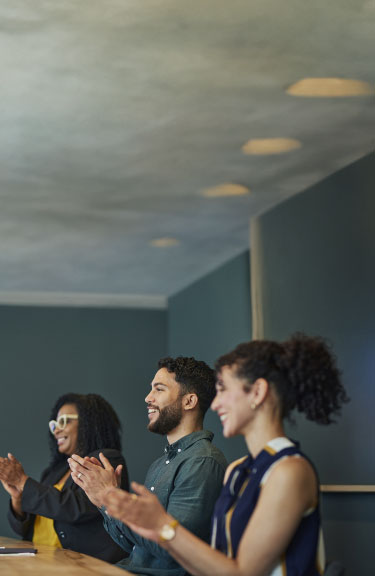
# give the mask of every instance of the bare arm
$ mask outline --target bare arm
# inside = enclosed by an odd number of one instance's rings
[[[277,562],[287,547],[295,532],[306,509],[316,504],[317,485],[315,475],[309,463],[303,459],[291,458],[280,463],[276,466],[262,490],[255,510],[244,532],[236,559],[228,558],[218,551],[212,549],[181,526],[177,526],[175,539],[161,544],[189,573],[198,576],[266,576]],[[155,497],[142,486],[132,484],[138,496],[136,500],[118,489],[106,495],[105,503],[110,514],[131,526],[133,530],[154,541],[158,541],[161,527],[173,519],[164,510]]]

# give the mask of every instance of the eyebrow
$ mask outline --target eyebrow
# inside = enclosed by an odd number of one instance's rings
[[[155,382],[151,383],[151,385],[152,388],[156,386],[163,386],[167,388],[168,388],[168,385],[166,383],[160,382]]]

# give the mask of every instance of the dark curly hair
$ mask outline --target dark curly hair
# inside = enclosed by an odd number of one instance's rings
[[[97,394],[83,394],[69,393],[60,397],[57,401],[52,410],[50,419],[55,420],[60,409],[65,404],[74,404],[78,412],[78,428],[77,451],[79,455],[84,456],[96,450],[108,448],[115,449],[121,451],[121,424],[116,413],[110,404],[101,396]],[[51,463],[51,467],[67,458],[66,454],[61,454],[58,450],[55,438],[49,434],[49,439],[52,459]]]
[[[183,357],[181,356],[174,359],[170,357],[160,359],[158,365],[159,369],[166,368],[169,373],[174,373],[176,380],[180,386],[181,394],[194,393],[198,396],[198,404],[202,418],[210,406],[215,396],[215,372],[205,362],[196,360],[194,357]]]
[[[336,365],[336,359],[327,343],[320,337],[309,337],[301,333],[296,333],[288,341],[281,343],[263,340],[256,340],[238,345],[233,351],[220,357],[215,364],[217,373],[225,366],[235,366],[236,375],[240,378],[246,380],[245,389],[249,390],[253,382],[259,378],[263,378],[268,381],[275,391],[279,400],[281,418],[289,417],[294,408],[305,414],[308,419],[321,424],[329,424],[333,422],[332,415],[339,414],[342,404],[349,401],[340,379],[340,373]]]

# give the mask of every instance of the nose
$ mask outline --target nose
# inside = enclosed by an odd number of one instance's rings
[[[153,390],[151,390],[149,394],[145,397],[145,401],[147,404],[152,403],[153,395]]]
[[[219,404],[218,395],[216,394],[211,404],[211,410],[215,411],[219,410],[218,409]]]

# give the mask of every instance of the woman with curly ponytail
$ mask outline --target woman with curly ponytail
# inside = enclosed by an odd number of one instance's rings
[[[219,358],[216,364],[217,376],[217,393],[211,407],[220,417],[225,437],[243,435],[250,454],[228,466],[222,492],[216,504],[212,524],[211,548],[176,522],[160,505],[153,495],[140,485],[132,485],[138,497],[132,497],[121,491],[109,493],[106,500],[108,513],[127,523],[144,536],[160,543],[190,574],[200,576],[315,576],[323,573],[325,563],[319,511],[319,483],[314,467],[299,449],[299,444],[286,437],[283,422],[295,410],[304,413],[307,418],[321,424],[330,424],[348,399],[341,383],[335,359],[326,343],[321,339],[298,334],[283,343],[268,341],[257,341],[241,344],[231,352]]]

